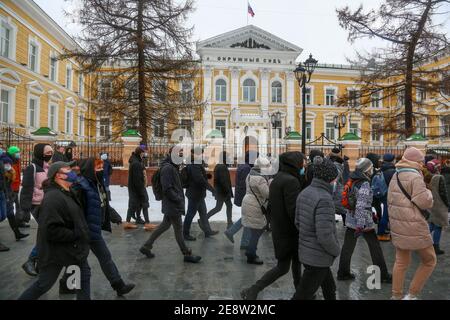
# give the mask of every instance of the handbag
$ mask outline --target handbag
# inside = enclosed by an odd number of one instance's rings
[[[250,190],[256,199],[259,205],[264,216],[268,216],[268,209],[263,205],[261,203],[256,195],[250,186],[249,184],[249,186]]]
[[[412,200],[411,196],[407,193],[402,184],[400,181],[398,173],[396,173],[397,175],[397,183],[400,189],[408,200],[410,200],[415,207],[420,211],[423,217],[427,220],[428,220],[431,214],[431,212],[427,209],[422,209]]]

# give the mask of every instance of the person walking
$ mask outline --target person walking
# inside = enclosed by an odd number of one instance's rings
[[[372,162],[373,166],[373,172],[371,177],[370,178],[370,184],[372,187],[372,182],[375,175],[379,173],[380,169],[380,157],[378,154],[372,153],[368,153],[366,156],[367,160],[368,159]],[[381,221],[382,217],[382,210],[381,206],[382,202],[381,199],[377,199],[376,197],[373,197],[372,207],[375,209],[376,213],[376,218],[375,223],[377,224]]]
[[[440,249],[440,241],[443,228],[449,226],[448,220],[449,200],[444,177],[437,171],[433,176],[430,184],[433,197],[433,207],[431,208],[431,212],[429,220],[430,230],[432,234],[433,240],[433,244],[436,255],[441,255],[445,253],[444,251]]]
[[[81,204],[70,188],[77,178],[76,174],[72,172],[69,163],[57,162],[52,164],[48,170],[48,179],[45,185],[45,193],[39,211],[39,220],[37,240],[39,276],[33,284],[20,295],[19,300],[36,300],[51,289],[57,280],[63,268],[77,265],[80,269],[80,286],[76,293],[79,300],[90,300],[90,268],[87,261],[89,250],[89,231]]]
[[[104,176],[104,185],[106,189],[108,196],[108,200],[111,201],[110,181],[113,171],[113,170],[109,157],[108,153],[102,153],[101,152],[100,157],[103,162],[103,166],[104,168],[103,172]]]
[[[21,182],[21,176],[22,172],[20,160],[21,158],[21,153],[20,149],[16,146],[10,146],[8,149],[8,154],[12,161],[12,167],[16,173],[15,178],[11,186],[13,193],[13,198],[15,209],[16,219],[20,217],[21,212],[19,200],[19,194]],[[28,228],[30,225],[23,223],[18,225],[19,227],[24,228]]]
[[[382,213],[382,217],[378,224],[378,228],[377,237],[379,241],[390,241],[391,237],[387,231],[389,220],[388,208],[387,199],[388,194],[386,191],[386,195],[381,198],[381,203],[383,204]],[[387,153],[383,157],[383,162],[380,169],[387,188],[388,191],[388,187],[392,178],[395,173],[395,155]]]
[[[303,175],[304,155],[299,152],[287,152],[279,155],[279,171],[271,183],[269,189],[269,202],[272,227],[272,237],[277,265],[266,273],[252,286],[241,291],[241,297],[245,300],[256,300],[259,293],[278,279],[289,272],[292,265],[292,272],[294,288],[298,286],[301,276],[301,266],[298,259],[298,245],[299,235],[298,230],[295,225],[295,217],[296,201],[305,184],[305,180]]]
[[[338,175],[334,184],[333,185],[333,194],[335,213],[336,215],[340,215],[342,218],[343,224],[345,227],[346,215],[346,210],[342,204],[342,194],[344,187],[344,176],[343,178],[344,170],[344,160],[340,157],[341,150],[338,148],[333,148],[329,156],[330,161],[334,164],[337,170]]]
[[[356,163],[356,169],[350,176],[350,180],[345,187],[351,187],[347,192],[347,196],[346,200],[351,203],[347,208],[346,231],[340,257],[337,280],[351,280],[355,279],[355,275],[350,272],[351,259],[358,237],[363,236],[368,245],[373,264],[379,267],[381,272],[381,283],[391,283],[392,278],[388,271],[380,244],[378,240],[374,229],[375,227],[372,209],[373,194],[371,188],[370,183],[374,168],[371,160],[364,158],[360,158]]]
[[[450,200],[450,159],[447,159],[443,164],[441,170],[441,174],[444,178],[446,186],[447,194],[448,199]],[[449,225],[450,223],[450,211],[449,213]]]
[[[140,252],[148,258],[154,258],[155,256],[152,252],[154,242],[165,232],[172,226],[173,226],[176,241],[184,257],[184,262],[197,263],[201,260],[201,257],[192,254],[192,250],[186,246],[183,235],[182,217],[185,213],[185,199],[179,171],[179,165],[173,162],[171,154],[172,154],[173,148],[171,148],[168,155],[166,157],[162,162],[159,171],[160,180],[159,181],[162,198],[162,212],[164,217],[162,222],[151,235],[147,242],[140,248]],[[153,188],[158,187],[154,185]]]
[[[298,247],[298,256],[305,269],[293,299],[304,300],[313,300],[316,292],[321,286],[323,294],[325,300],[336,300],[336,285],[330,268],[340,252],[339,242],[337,236],[334,213],[335,211],[333,193],[334,186],[340,174],[335,164],[330,160],[319,157],[314,159],[315,175],[310,186],[301,192],[296,201],[296,208],[295,223],[299,232]]]
[[[402,158],[396,165],[397,171],[390,182],[388,196],[389,213],[392,242],[396,251],[395,262],[393,272],[392,299],[398,299],[413,300],[417,299],[426,282],[431,275],[436,265],[436,256],[428,224],[424,215],[424,210],[431,209],[434,203],[432,192],[426,188],[422,171],[424,159],[424,154],[416,148],[410,147],[404,153]],[[410,284],[409,293],[404,297],[403,290],[406,272],[411,262],[411,254],[414,250],[418,253],[421,261]]]
[[[183,226],[183,231],[184,239],[188,241],[194,241],[197,239],[191,235],[190,232],[192,221],[198,211],[200,219],[198,221],[201,230],[205,233],[205,238],[218,234],[218,231],[212,230],[207,217],[207,209],[205,200],[206,196],[206,190],[208,190],[215,195],[215,190],[209,183],[203,161],[203,148],[194,148],[191,153],[191,163],[186,166],[188,185],[186,191],[186,196],[188,199],[188,207]]]
[[[0,222],[6,219],[7,217],[6,193],[5,172],[4,165],[3,161],[0,160]],[[0,252],[5,252],[10,250],[9,248],[0,242]],[[5,150],[3,149],[3,145],[0,141],[0,158],[5,152]]]
[[[242,225],[245,227],[250,229],[250,238],[248,246],[246,250],[247,263],[259,265],[263,264],[263,261],[257,256],[257,246],[260,238],[263,233],[267,223],[266,217],[269,194],[269,188],[270,182],[267,175],[270,168],[270,161],[260,156],[255,162],[254,166],[247,177],[246,182],[246,194],[242,202]]]
[[[22,181],[22,188],[20,192],[20,206],[23,216],[19,219],[19,223],[23,221],[29,223],[31,214],[39,225],[39,218],[38,214],[41,203],[44,196],[44,192],[41,184],[47,179],[47,172],[49,167],[49,163],[53,156],[53,150],[49,144],[39,143],[34,146],[33,157],[32,163],[24,169]],[[38,256],[37,247],[35,246],[32,250],[26,262],[21,266],[28,275],[33,276],[37,276],[36,262]]]
[[[227,160],[227,155],[225,151],[222,154],[222,163],[216,164],[214,171],[214,187],[215,191],[216,205],[213,209],[208,212],[207,216],[208,220],[217,213],[221,211],[224,202],[226,206],[227,222],[227,229],[233,225],[232,218],[232,213],[233,205],[231,200],[233,197],[233,192],[231,182],[230,174],[228,169]]]

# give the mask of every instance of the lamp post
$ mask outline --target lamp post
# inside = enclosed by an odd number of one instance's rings
[[[306,91],[306,84],[310,82],[312,74],[314,71],[318,61],[312,57],[311,53],[309,57],[303,64],[301,62],[294,71],[295,76],[299,84],[299,86],[302,90],[302,153],[306,155]]]
[[[336,115],[333,119],[334,126],[337,130],[338,128],[338,140],[341,136],[341,129],[346,127],[347,122],[347,118],[345,114],[341,114],[340,116]]]
[[[278,131],[278,127],[281,127],[280,122],[281,124],[281,112],[278,111],[272,114],[270,119],[271,119],[272,128],[276,129],[275,130],[275,150],[277,150],[277,141]],[[275,153],[278,155],[278,152]]]

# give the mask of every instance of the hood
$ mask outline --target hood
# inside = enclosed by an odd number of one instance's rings
[[[302,168],[302,164],[304,160],[303,154],[300,152],[293,151],[295,152],[286,152],[280,155],[279,160],[280,170],[283,171],[295,170],[297,172]]]
[[[395,164],[387,162],[383,162],[381,167],[381,171],[386,171],[390,169],[395,169]]]
[[[252,167],[249,173],[249,175],[254,176],[262,176],[261,173],[261,169],[258,167]]]
[[[39,143],[35,145],[33,153],[33,158],[37,160],[43,161],[44,152],[44,148],[47,146],[49,146],[49,144],[41,143]]]
[[[355,180],[363,180],[370,181],[370,180],[363,172],[359,170],[356,170],[350,174],[350,179]]]
[[[172,162],[171,156],[169,155],[167,155],[161,162],[161,166],[168,164],[172,165],[178,168],[180,166]]]
[[[375,168],[379,168],[379,164],[380,156],[374,153],[368,153],[366,157],[368,159],[371,161],[374,167]]]
[[[8,163],[12,164],[13,163],[13,159],[5,153],[4,152],[1,156],[0,154],[0,161],[2,161],[4,163]]]
[[[84,159],[79,162],[80,170],[82,176],[92,181],[97,181],[97,180],[95,172],[95,159],[93,158],[87,158],[89,159]]]
[[[130,157],[128,162],[131,163],[134,161],[137,161],[142,162],[142,158],[137,155],[133,152]]]
[[[417,162],[407,160],[402,158],[395,166],[397,169],[404,168],[412,168],[417,170],[420,172],[422,172],[422,168],[423,168],[421,164]]]

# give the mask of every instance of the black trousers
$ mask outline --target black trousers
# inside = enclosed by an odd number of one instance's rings
[[[348,227],[345,234],[344,243],[341,252],[340,257],[338,275],[343,276],[350,274],[350,268],[352,255],[357,242],[357,239],[354,234],[355,230]],[[388,276],[388,272],[383,253],[379,242],[376,235],[375,230],[371,230],[362,234],[364,238],[368,245],[373,264],[379,266],[381,273],[381,277],[384,278]]]
[[[330,267],[317,267],[306,265],[304,265],[305,271],[304,269],[303,275],[297,288],[293,300],[313,300],[316,292],[320,288],[322,288],[322,292],[325,300],[336,300],[336,286]]]
[[[229,225],[233,224],[232,219],[232,213],[233,205],[231,199],[232,198],[228,198],[224,200],[223,199],[217,200],[215,208],[214,208],[207,213],[207,217],[208,219],[210,218],[217,213],[221,211],[224,203],[225,203],[226,207],[227,221],[228,226],[231,226]]]
[[[170,226],[173,226],[176,240],[181,251],[185,255],[190,254],[190,251],[185,244],[183,235],[182,230],[183,230],[182,221],[181,215],[169,215],[165,214],[163,220],[159,226],[154,230],[149,239],[144,245],[144,247],[150,250],[153,248],[153,244],[159,236],[160,236],[170,228]]]
[[[192,222],[197,212],[199,213],[200,222],[199,226],[205,234],[211,233],[211,228],[207,216],[207,209],[205,199],[188,199],[188,206],[186,215],[184,220],[183,229],[183,235],[189,235]]]
[[[254,284],[252,289],[259,291],[257,292],[261,291],[270,285],[278,279],[288,273],[292,266],[292,272],[294,287],[296,288],[299,284],[301,277],[301,265],[298,259],[298,253],[293,253],[291,257],[283,260],[279,260],[276,266],[270,270],[265,273],[262,278],[261,278]]]

